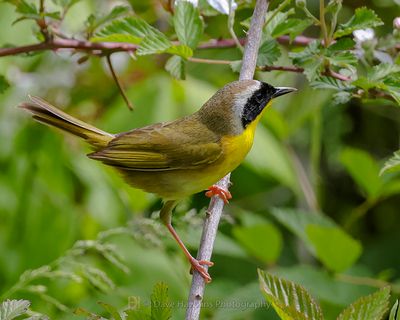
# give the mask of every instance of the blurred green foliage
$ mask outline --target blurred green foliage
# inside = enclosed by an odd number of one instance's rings
[[[85,53],[73,54],[59,50],[0,58],[0,72],[8,82],[0,81],[0,288],[1,300],[10,298],[31,300],[31,309],[57,319],[71,319],[73,310],[79,307],[81,319],[87,311],[105,315],[114,312],[106,306],[113,305],[120,311],[133,302],[145,307],[151,306],[151,294],[156,283],[162,282],[167,285],[173,319],[182,319],[191,278],[186,259],[156,218],[161,204],[158,198],[127,186],[116,172],[86,158],[89,148],[79,141],[36,123],[15,107],[30,94],[41,96],[81,119],[111,132],[118,132],[160,121],[168,121],[195,111],[220,87],[238,77],[228,65],[197,64],[184,61],[187,51],[175,51],[175,64],[185,64],[186,81],[173,79],[163,68],[170,56],[165,54],[132,58],[123,53],[113,54],[112,61],[134,107],[133,113],[127,109],[103,59],[91,55],[85,63],[77,63]],[[281,71],[257,72],[257,78],[275,85],[298,87],[300,92],[278,99],[258,127],[253,148],[243,165],[232,174],[232,201],[226,208],[217,238],[213,258],[215,266],[209,269],[214,281],[207,287],[202,314],[202,319],[278,319],[273,309],[266,304],[258,284],[257,268],[265,269],[279,276],[303,285],[319,303],[326,319],[335,319],[343,309],[358,298],[376,291],[378,287],[392,286],[392,295],[398,297],[400,290],[400,182],[398,153],[388,161],[393,152],[399,149],[400,113],[394,102],[381,99],[350,99],[350,95],[339,104],[331,97],[338,92],[338,83],[309,86],[305,76]],[[344,2],[342,14],[338,16],[340,34],[349,34],[371,13],[367,10],[359,11],[355,23],[350,20],[355,8],[363,4],[376,11],[384,25],[376,30],[379,39],[392,32],[392,22],[399,7],[398,2],[388,1]],[[184,242],[196,254],[207,200],[202,193],[180,203],[174,216],[174,223]],[[111,12],[112,1],[81,0],[71,6],[63,24],[63,32],[73,36],[84,25],[90,30],[103,23],[101,19]],[[37,30],[33,20],[25,20],[11,26],[17,15],[10,3],[0,2],[0,43],[2,47],[35,43]],[[140,17],[169,34],[166,25],[172,19],[157,1],[130,1],[125,3]],[[259,64],[290,65],[289,47],[280,46],[278,50],[267,38],[260,52]],[[207,9],[215,14],[204,17],[205,34],[210,38],[230,37],[226,15],[216,15],[212,8]],[[195,56],[199,58],[237,60],[241,57],[237,48],[195,50]],[[243,27],[251,13],[251,6],[244,3],[236,13],[235,31],[240,38],[244,36]],[[362,88],[379,85],[390,93],[391,85],[372,73],[358,84]],[[274,32],[279,34],[301,33],[307,26],[287,23]],[[197,43],[193,33],[176,34],[179,40],[194,50]],[[308,1],[307,5],[312,14],[318,15],[318,1]],[[306,35],[318,37],[319,30],[311,25]],[[56,4],[46,0],[50,13],[57,10]],[[183,18],[177,15],[171,23],[180,26]],[[311,57],[298,61],[305,69]],[[278,8],[279,1],[271,1],[270,9]],[[345,68],[351,69],[355,66],[346,60]],[[297,10],[294,19],[305,19]],[[274,18],[284,20],[279,11]],[[163,284],[153,290],[164,290]],[[21,302],[21,310],[29,306]],[[379,25],[376,21],[368,27]]]

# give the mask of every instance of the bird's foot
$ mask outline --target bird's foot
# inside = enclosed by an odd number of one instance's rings
[[[191,267],[192,265],[190,272],[193,273],[193,269],[194,270],[198,271],[205,281],[206,283],[210,283],[212,280],[208,272],[203,266],[204,265],[208,266],[210,267],[214,265],[214,263],[210,261],[202,260],[198,260],[194,258],[192,258],[191,260],[190,258]]]
[[[204,194],[208,197],[218,196],[219,197],[223,200],[225,204],[229,203],[229,201],[232,197],[231,193],[229,191],[222,188],[216,185],[212,185],[214,186],[209,187],[207,192]]]

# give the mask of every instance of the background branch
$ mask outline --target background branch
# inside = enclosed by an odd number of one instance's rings
[[[107,55],[106,57],[108,66],[109,66],[110,71],[115,82],[127,106],[130,110],[133,110],[133,107],[131,103],[127,97],[120,81],[117,76],[113,67],[111,59],[111,55]]]
[[[266,0],[257,0],[250,26],[248,37],[243,56],[243,60],[239,80],[252,79],[255,71],[256,64],[262,29],[264,23],[268,5]],[[217,197],[213,197],[208,208],[202,234],[201,241],[197,257],[200,260],[210,260],[211,258],[213,247],[224,205],[224,201]],[[198,272],[194,270],[188,303],[185,320],[195,320],[199,319],[201,304],[204,295],[205,285],[204,280]],[[229,189],[230,179],[230,173],[216,184],[225,189]]]

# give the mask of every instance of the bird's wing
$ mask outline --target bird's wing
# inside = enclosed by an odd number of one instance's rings
[[[222,149],[217,136],[205,126],[199,122],[195,121],[191,118],[185,118],[174,122],[157,124],[142,128],[133,130],[119,135],[109,143],[107,147],[89,155],[89,157],[103,162],[109,165],[118,167],[126,170],[149,171],[159,171],[200,168],[217,160],[222,155]]]

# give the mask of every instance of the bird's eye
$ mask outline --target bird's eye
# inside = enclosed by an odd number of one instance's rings
[[[260,92],[258,92],[257,94],[256,92],[255,98],[257,102],[262,102],[263,100],[264,95]]]

